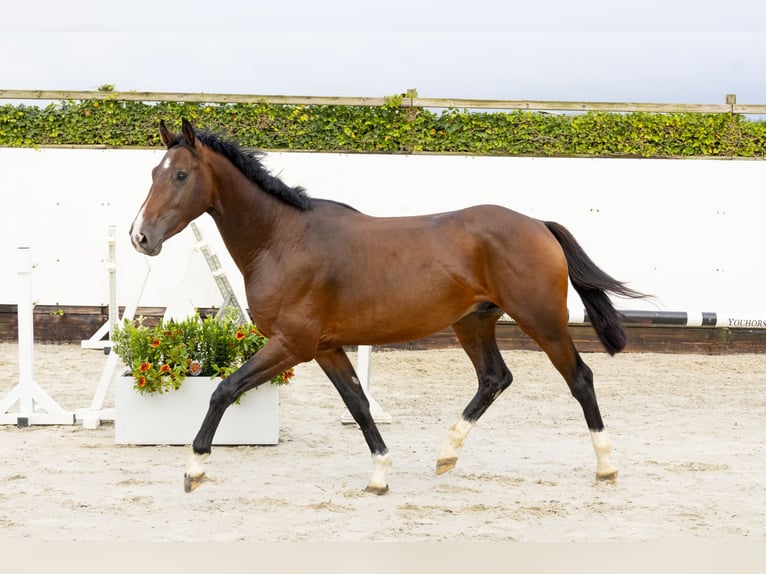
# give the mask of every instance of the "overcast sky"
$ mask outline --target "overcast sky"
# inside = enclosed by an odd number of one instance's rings
[[[740,103],[766,103],[766,2],[762,0],[543,0],[520,2],[512,0],[374,0],[270,0],[176,0],[132,0],[118,3],[105,0],[35,0],[4,4],[0,24],[0,89],[49,89],[92,90],[103,84],[114,84],[118,90],[340,96],[386,96],[414,87],[425,97],[701,103],[723,103],[726,93],[736,93]]]

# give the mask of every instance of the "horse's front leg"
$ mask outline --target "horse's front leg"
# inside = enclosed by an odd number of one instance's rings
[[[203,463],[211,452],[211,447],[215,433],[226,410],[235,400],[245,392],[269,381],[274,377],[286,371],[301,361],[279,344],[272,339],[247,362],[231,375],[220,382],[211,397],[208,411],[194,440],[191,453],[186,465],[184,481],[185,491],[192,492],[201,484],[205,474]]]
[[[345,352],[342,348],[336,348],[318,355],[316,361],[333,383],[355,421],[359,426],[371,452],[373,463],[373,473],[365,491],[376,494],[385,494],[389,489],[386,479],[386,473],[392,462],[391,457],[370,412],[369,402],[364,392],[354,369]]]

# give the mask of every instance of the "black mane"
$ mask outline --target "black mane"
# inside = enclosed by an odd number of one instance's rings
[[[213,151],[224,156],[234,165],[252,182],[258,186],[264,191],[286,203],[303,211],[311,210],[313,203],[312,198],[306,194],[305,189],[299,186],[295,187],[289,186],[277,177],[272,175],[259,159],[263,153],[243,149],[237,143],[223,139],[221,136],[209,131],[196,132],[197,137],[201,143]],[[177,145],[188,145],[180,132],[169,147]]]

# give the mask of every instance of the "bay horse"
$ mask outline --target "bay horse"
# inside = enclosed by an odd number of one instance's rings
[[[194,440],[185,471],[185,491],[192,492],[204,479],[203,461],[209,456],[214,435],[225,410],[243,393],[302,362],[315,360],[336,388],[361,431],[372,455],[373,471],[366,491],[381,494],[388,490],[386,474],[393,459],[371,415],[367,398],[343,346],[382,345],[417,339],[451,326],[475,369],[479,388],[448,433],[435,463],[439,475],[455,467],[459,450],[472,427],[513,379],[499,351],[495,336],[495,324],[505,311],[546,353],[582,408],[597,460],[596,475],[599,480],[615,480],[618,471],[610,460],[611,445],[597,404],[592,373],[574,346],[568,327],[567,292],[569,279],[583,301],[588,316],[605,350],[613,355],[627,344],[621,318],[606,293],[627,297],[643,296],[599,269],[561,224],[534,219],[500,206],[482,205],[451,212],[420,216],[377,218],[340,203],[311,197],[301,187],[291,187],[265,169],[258,155],[210,131],[199,132],[184,118],[180,134],[173,133],[160,121],[159,132],[167,151],[152,172],[152,186],[129,231],[134,248],[145,255],[157,256],[166,242],[204,212],[213,217],[229,253],[243,275],[251,319],[268,338],[268,343],[236,372],[222,380],[211,396],[209,409]]]

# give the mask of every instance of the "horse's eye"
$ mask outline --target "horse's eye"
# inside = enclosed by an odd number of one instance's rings
[[[176,179],[180,181],[184,181],[187,177],[188,176],[187,172],[183,171],[179,171],[176,175]]]

